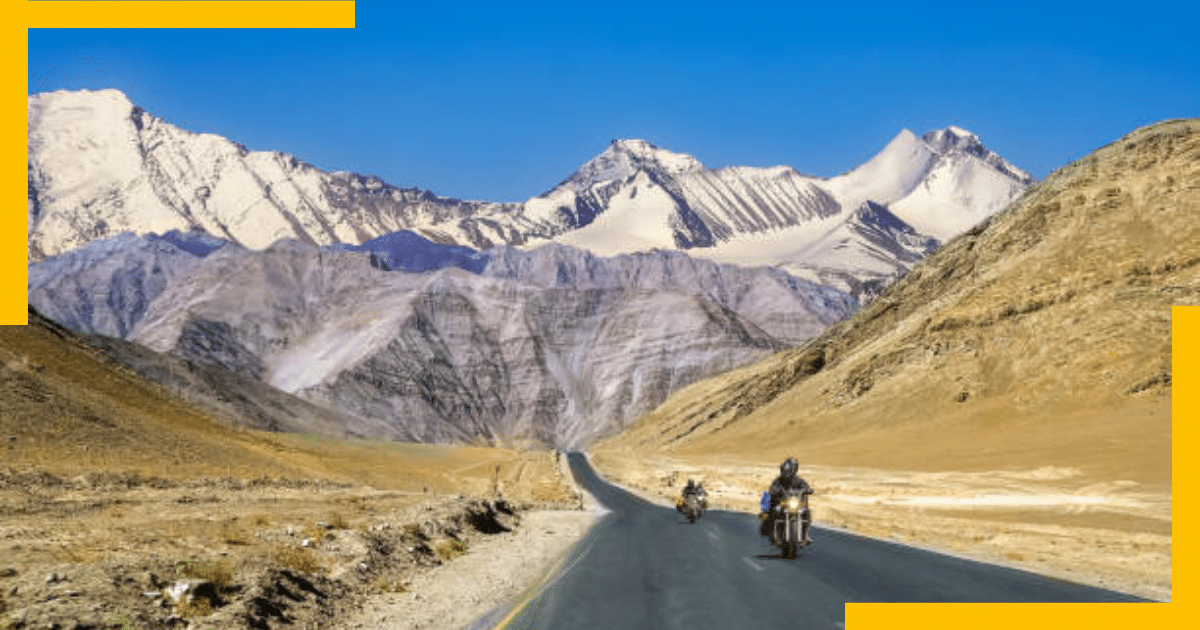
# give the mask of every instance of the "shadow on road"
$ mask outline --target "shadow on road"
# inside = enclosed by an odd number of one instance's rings
[[[757,555],[754,557],[761,559],[784,560],[788,560],[788,558],[784,558],[782,554],[775,554],[773,555]],[[801,559],[806,557],[804,553],[799,553],[795,559]]]

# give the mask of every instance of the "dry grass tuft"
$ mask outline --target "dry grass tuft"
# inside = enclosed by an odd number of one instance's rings
[[[306,538],[311,540],[314,546],[325,540],[331,540],[336,536],[326,527],[315,522],[304,527],[299,534],[302,539]]]
[[[202,579],[210,582],[219,590],[225,589],[232,585],[234,573],[232,563],[228,560],[222,559],[218,560],[195,560],[183,561],[176,563],[176,570],[179,577]]]
[[[278,548],[274,554],[274,559],[280,566],[305,573],[316,573],[321,571],[322,567],[313,553],[306,548],[290,546]]]
[[[63,543],[61,547],[55,550],[53,554],[58,560],[75,564],[86,564],[94,562],[98,556],[97,550],[90,547],[71,545]]]
[[[468,549],[468,545],[465,541],[457,539],[452,539],[439,544],[435,548],[436,554],[442,559],[447,561],[465,553]]]
[[[190,602],[184,597],[176,606],[176,611],[179,616],[186,618],[207,616],[214,612],[211,602],[207,599],[201,598],[197,598]]]
[[[407,585],[399,581],[390,580],[381,576],[374,581],[372,585],[373,590],[378,593],[403,593],[408,591]]]
[[[219,531],[219,537],[221,541],[231,545],[248,545],[251,541],[251,534],[234,520],[230,520],[222,524]]]
[[[334,511],[329,514],[326,521],[331,529],[349,529],[350,525],[347,519],[340,512]]]

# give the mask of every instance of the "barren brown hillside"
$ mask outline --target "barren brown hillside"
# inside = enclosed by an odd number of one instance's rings
[[[1079,521],[1111,531],[1156,531],[1162,534],[1156,581],[1170,589],[1170,476],[1171,306],[1200,304],[1200,120],[1167,121],[1138,130],[1059,170],[989,221],[946,245],[864,309],[803,347],[683,389],[628,430],[595,448],[597,464],[612,476],[656,490],[670,486],[650,472],[655,468],[767,482],[781,458],[796,454],[805,467],[845,481],[831,500],[867,530],[873,517],[854,505],[879,505],[878,496],[944,492],[949,498],[920,505],[955,511],[954,516],[1017,523]],[[981,486],[954,486],[947,473],[996,480],[995,493],[1012,474],[1050,485],[1008,491],[1008,511],[966,498],[984,492]],[[1045,496],[1090,496],[1088,488],[1133,490],[1154,509],[1095,507],[1103,503],[1056,503]],[[754,491],[747,480],[744,496],[730,497],[732,504],[751,505]]]
[[[398,591],[427,570],[469,551],[475,542],[494,546],[491,535],[512,529],[528,509],[577,508],[580,501],[560,459],[550,452],[425,445],[258,431],[236,426],[112,361],[103,349],[31,312],[29,326],[0,326],[0,627],[166,628],[181,625],[214,628],[278,627],[282,623],[326,626],[373,593]],[[202,599],[173,601],[166,591],[189,578],[208,580],[213,586]],[[280,409],[300,409],[287,402]]]

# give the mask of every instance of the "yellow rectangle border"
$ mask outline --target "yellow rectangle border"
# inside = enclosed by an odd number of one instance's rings
[[[851,603],[846,605],[847,630],[957,630],[965,628],[1125,630],[1138,627],[1171,628],[1193,627],[1186,620],[1200,618],[1191,594],[1196,564],[1194,545],[1194,499],[1188,498],[1196,468],[1189,454],[1194,451],[1200,401],[1200,306],[1173,307],[1173,400],[1172,423],[1173,473],[1173,518],[1183,535],[1173,540],[1173,594],[1171,604],[888,604]],[[2,170],[8,207],[0,228],[2,267],[10,270],[0,287],[0,324],[26,324],[27,307],[27,238],[19,238],[26,218],[16,206],[16,145],[27,146],[28,28],[172,28],[245,28],[354,27],[354,2],[106,2],[52,2],[25,2],[20,15],[5,27],[3,72],[5,93],[3,136],[10,147]],[[17,107],[18,82],[21,86],[21,109]]]
[[[355,18],[354,1],[318,1],[257,0],[101,1],[54,0],[25,3],[25,28],[353,28]]]

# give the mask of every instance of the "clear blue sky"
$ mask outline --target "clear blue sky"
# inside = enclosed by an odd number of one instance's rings
[[[919,133],[953,124],[973,130],[986,145],[1039,178],[1136,128],[1165,118],[1200,116],[1200,10],[1195,2],[884,2],[686,3],[564,2],[509,7],[465,1],[412,6],[381,0],[359,0],[353,30],[29,30],[29,91],[117,88],[153,114],[192,131],[217,133],[257,150],[279,149],[322,168],[376,174],[394,185],[425,188],[441,195],[507,202],[543,193],[616,138],[644,138],[662,147],[694,155],[708,166],[789,164],[808,174],[834,176],[868,159],[903,127]]]

